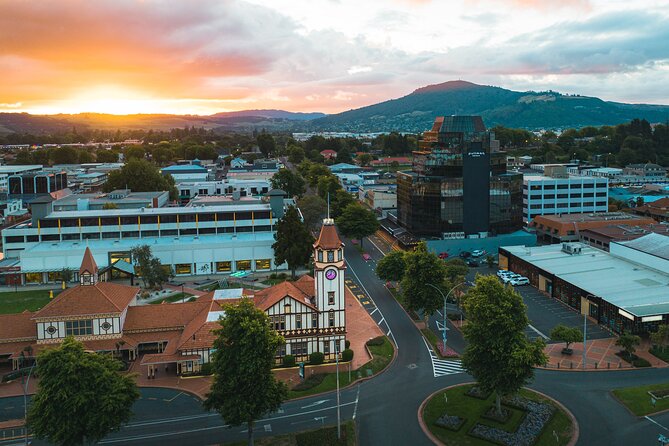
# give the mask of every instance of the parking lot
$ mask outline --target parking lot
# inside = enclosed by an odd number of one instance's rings
[[[549,297],[530,285],[516,287],[515,288],[521,295],[527,307],[528,316],[530,323],[526,330],[527,335],[531,340],[542,336],[548,344],[552,342],[549,337],[552,329],[559,324],[583,329],[583,315],[557,300]],[[609,338],[613,336],[602,327],[588,319],[586,334],[588,340]],[[485,266],[477,268],[471,268],[467,278],[473,281],[475,274],[496,274],[497,269],[490,269]]]

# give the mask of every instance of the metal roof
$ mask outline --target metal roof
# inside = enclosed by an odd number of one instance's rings
[[[619,243],[626,246],[669,261],[669,236],[655,233],[651,233],[633,240],[620,242]]]
[[[562,251],[562,244],[536,247],[506,246],[503,249],[529,263],[568,282],[590,294],[597,296],[626,311],[639,317],[669,313],[669,272],[662,272],[594,248],[587,245],[582,245],[581,254],[570,254]]]

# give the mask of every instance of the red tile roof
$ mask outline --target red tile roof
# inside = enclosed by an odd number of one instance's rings
[[[205,308],[209,308],[210,301],[198,301],[193,302],[177,303],[169,303],[154,305],[133,306],[128,308],[124,326],[124,332],[129,332],[145,330],[172,330],[177,329],[181,330],[197,315]]]
[[[315,296],[315,281],[313,277],[307,274],[305,274],[296,281],[292,283],[304,293],[308,296],[313,297]]]
[[[66,290],[61,293],[43,308],[34,314],[34,319],[41,318],[75,316],[116,313],[120,313],[124,311],[139,292],[140,288],[108,282],[99,282],[94,285],[86,286],[77,286]]]
[[[303,292],[291,282],[286,281],[257,292],[255,296],[257,300],[255,305],[264,311],[265,311],[285,297],[290,297],[297,301],[306,305],[315,310],[316,308],[310,301],[311,296]]]
[[[0,315],[0,342],[17,339],[36,338],[37,334],[35,322],[32,319],[34,313],[24,311],[23,313],[13,314],[8,314]]]
[[[320,232],[318,240],[314,243],[314,247],[328,250],[337,249],[343,245],[337,233],[336,228],[334,224],[323,224]]]
[[[83,259],[79,271],[80,276],[83,272],[88,272],[89,274],[93,274],[97,273],[98,269],[97,265],[91,252],[89,247],[86,248]]]

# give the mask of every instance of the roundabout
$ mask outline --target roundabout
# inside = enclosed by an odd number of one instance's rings
[[[501,399],[502,414],[497,413],[494,394],[480,392],[475,384],[470,382],[447,387],[434,392],[422,402],[418,411],[418,421],[425,434],[436,444],[445,445],[462,445],[481,446],[497,444],[506,445],[553,445],[568,446],[575,445],[578,439],[579,428],[575,418],[561,403],[541,393],[524,388],[516,396]]]

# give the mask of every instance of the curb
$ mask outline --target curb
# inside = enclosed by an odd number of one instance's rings
[[[162,388],[166,389],[175,390],[192,395],[202,401],[204,401],[205,397],[198,394],[191,390],[184,389],[179,387],[167,385],[158,385],[154,386],[150,385],[144,385],[140,386],[138,385],[139,388],[154,388],[158,389]]]
[[[476,383],[474,382],[467,382],[450,386],[437,390],[425,398],[422,402],[417,412],[418,421],[422,431],[435,445],[441,446],[445,446],[427,427],[424,421],[423,415],[424,409],[428,401],[438,394],[450,389]],[[578,423],[573,414],[561,403],[557,400],[543,393],[533,389],[527,388],[525,390],[529,390],[547,399],[556,404],[559,408],[565,412],[570,419],[574,428],[571,438],[567,446],[575,446],[578,440],[580,432],[580,428]]]

